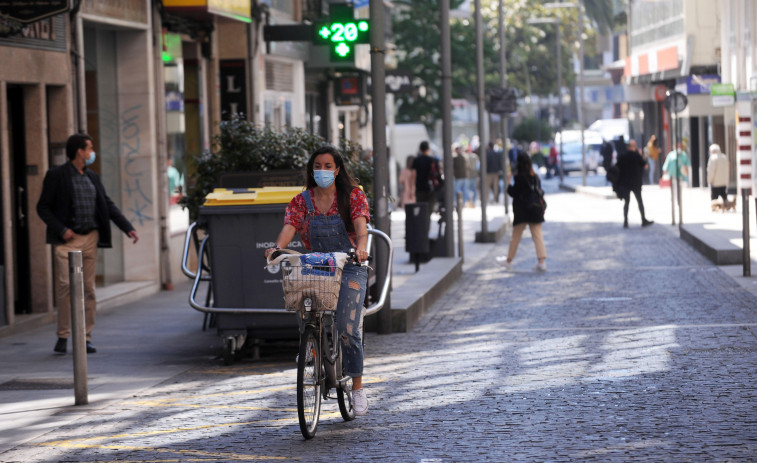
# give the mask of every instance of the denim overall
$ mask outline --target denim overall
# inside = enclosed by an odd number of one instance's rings
[[[367,268],[350,263],[346,263],[343,270],[339,298],[336,311],[336,325],[341,337],[344,369],[343,374],[353,377],[361,377],[363,370],[362,319],[364,312],[363,302],[365,298],[368,277]],[[354,247],[350,240],[344,223],[340,215],[329,216],[316,214],[309,191],[302,192],[308,211],[308,222],[311,250],[315,252],[348,252]]]

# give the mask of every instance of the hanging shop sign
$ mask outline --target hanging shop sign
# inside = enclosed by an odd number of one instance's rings
[[[733,83],[724,83],[720,84],[711,84],[711,103],[713,107],[725,107],[735,105],[735,89]]]
[[[37,21],[69,11],[69,0],[47,0],[43,1],[35,0],[0,0],[0,13],[6,15],[12,19],[25,24]]]
[[[251,22],[251,0],[163,0],[164,7],[169,11],[176,14],[192,16],[193,17],[203,17],[209,14],[220,15],[248,23]]]
[[[144,25],[148,25],[148,6],[149,2],[145,2],[116,0],[84,0],[82,3],[82,13],[99,17],[132,22]]]

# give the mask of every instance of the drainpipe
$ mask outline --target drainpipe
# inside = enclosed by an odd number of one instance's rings
[[[86,89],[85,72],[84,49],[83,26],[83,21],[80,13],[81,1],[77,1],[71,11],[69,16],[72,26],[74,37],[72,41],[75,45],[72,51],[73,58],[72,60],[75,72],[73,78],[75,85],[76,100],[75,107],[77,123],[78,128],[77,132],[87,132],[86,105]]]
[[[171,270],[169,223],[168,219],[170,195],[167,174],[167,143],[166,114],[164,68],[162,60],[163,43],[162,20],[160,12],[157,7],[153,7],[152,16],[154,78],[155,106],[156,136],[155,144],[158,181],[157,180],[158,190],[159,240],[160,251],[159,259],[161,286],[164,290],[173,290]]]

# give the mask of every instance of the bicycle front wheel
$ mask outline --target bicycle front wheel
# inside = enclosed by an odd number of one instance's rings
[[[355,415],[354,406],[352,398],[352,378],[344,384],[344,387],[337,387],[337,395],[338,403],[341,415],[345,421],[351,421],[355,419]]]
[[[299,424],[302,433],[306,440],[314,437],[318,426],[321,403],[321,366],[321,351],[316,330],[312,327],[307,327],[301,338],[298,360],[297,379],[297,400]]]

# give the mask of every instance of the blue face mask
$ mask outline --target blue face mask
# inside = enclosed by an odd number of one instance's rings
[[[96,154],[94,151],[90,154],[92,155],[86,160],[85,159],[85,164],[88,166],[94,163],[96,159]]]
[[[323,188],[327,188],[332,185],[335,179],[335,172],[330,170],[314,170],[313,176],[316,183],[319,187]]]

